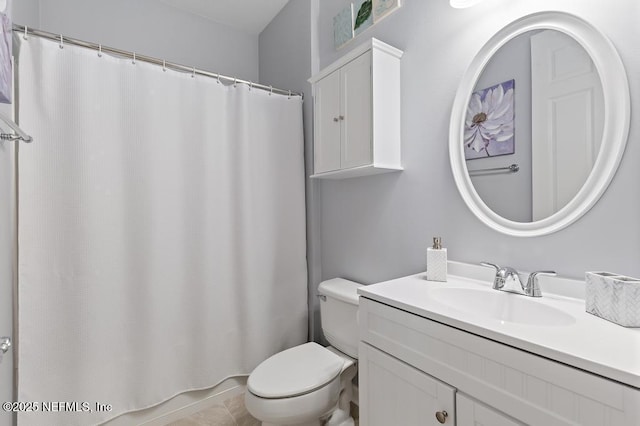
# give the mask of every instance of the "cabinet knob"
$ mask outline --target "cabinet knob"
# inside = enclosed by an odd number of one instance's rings
[[[445,423],[448,416],[448,414],[445,410],[436,412],[435,416],[438,422],[442,424],[444,424]]]
[[[340,120],[344,120],[344,116],[340,115],[339,118]]]
[[[338,117],[334,117],[333,120],[334,122],[338,122],[339,120],[339,118]]]

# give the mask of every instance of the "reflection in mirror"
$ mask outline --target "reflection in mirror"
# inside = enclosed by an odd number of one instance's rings
[[[508,41],[490,59],[477,81],[470,100],[464,126],[464,149],[466,162],[474,188],[485,204],[497,214],[512,221],[526,223],[547,218],[565,206],[580,190],[591,172],[599,151],[603,135],[604,107],[602,84],[594,63],[582,46],[569,35],[555,30],[537,30],[524,33]],[[517,173],[505,168],[517,163],[519,167]]]

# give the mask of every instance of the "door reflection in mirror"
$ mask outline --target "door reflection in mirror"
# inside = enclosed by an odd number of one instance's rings
[[[520,165],[519,173],[477,173],[471,178],[476,191],[486,205],[502,217],[517,222],[531,222],[549,217],[566,205],[579,191],[591,172],[599,151],[603,133],[604,105],[601,81],[593,61],[581,45],[569,35],[555,30],[537,30],[524,33],[510,40],[497,51],[486,65],[475,86],[474,93],[499,85],[510,80],[515,80],[514,102],[515,106],[513,125],[515,149],[512,155],[484,157],[466,163],[469,171],[501,167],[516,163]]]

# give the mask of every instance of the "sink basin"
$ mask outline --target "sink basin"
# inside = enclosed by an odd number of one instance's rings
[[[497,290],[487,289],[487,290],[463,288],[439,288],[430,290],[430,297],[435,301],[453,309],[500,321],[537,326],[565,326],[575,323],[574,317],[558,309],[546,305],[539,299]]]

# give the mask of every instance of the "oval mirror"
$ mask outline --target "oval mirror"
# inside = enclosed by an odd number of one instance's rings
[[[483,223],[500,232],[516,236],[537,236],[554,232],[571,224],[590,209],[606,189],[616,171],[626,145],[630,116],[630,98],[625,70],[615,48],[607,38],[590,24],[576,16],[560,12],[543,12],[524,17],[508,25],[489,40],[476,56],[464,76],[455,98],[450,125],[450,161],[456,184],[466,204]]]

